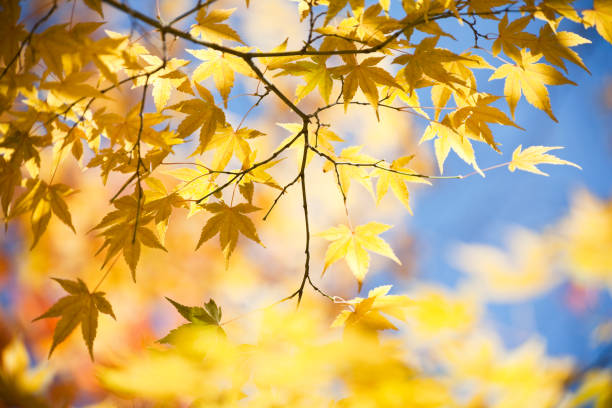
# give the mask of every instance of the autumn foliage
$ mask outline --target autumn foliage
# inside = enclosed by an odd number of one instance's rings
[[[557,123],[549,87],[575,85],[569,66],[590,72],[579,53],[591,41],[577,33],[589,28],[612,44],[612,1],[596,0],[585,6],[571,0],[481,1],[451,0],[255,0],[237,1],[0,0],[0,202],[6,230],[0,267],[8,270],[2,291],[13,295],[0,315],[0,368],[0,406],[176,407],[411,407],[420,408],[609,407],[612,403],[611,346],[593,363],[549,355],[536,336],[514,348],[485,323],[485,309],[490,302],[522,302],[549,291],[563,279],[580,288],[612,291],[612,204],[584,191],[575,194],[569,213],[543,231],[516,229],[509,233],[507,250],[480,244],[457,244],[453,257],[456,267],[468,276],[468,284],[451,288],[414,277],[409,286],[376,271],[408,268],[414,257],[403,245],[410,238],[401,225],[407,215],[415,217],[412,193],[445,182],[459,183],[502,167],[547,176],[548,164],[580,167],[555,146],[524,145],[495,136],[502,126],[524,131],[520,114],[526,106]],[[509,161],[480,167],[481,147],[512,155]],[[612,315],[598,320],[595,340],[604,345],[612,339]],[[443,173],[451,151],[468,167],[460,175]]]

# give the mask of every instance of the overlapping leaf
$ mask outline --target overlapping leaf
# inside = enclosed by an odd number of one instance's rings
[[[201,153],[206,150],[218,127],[224,126],[225,122],[225,113],[214,104],[214,99],[210,91],[196,83],[196,88],[201,99],[190,99],[169,107],[169,108],[186,114],[187,116],[182,120],[177,129],[180,137],[187,137],[199,129],[200,129],[199,138],[199,145],[195,153]]]
[[[385,169],[375,169],[370,176],[374,177],[378,177],[376,188],[376,192],[377,202],[380,202],[390,188],[399,201],[403,204],[411,215],[412,211],[409,201],[409,192],[406,184],[407,182],[431,184],[425,177],[421,177],[413,170],[406,167],[414,156],[407,156],[394,160],[390,165],[387,163],[380,163],[379,166]]]
[[[259,210],[260,209],[250,204],[244,203],[233,206],[229,206],[223,202],[206,204],[203,207],[208,211],[214,214],[207,222],[203,228],[196,249],[204,243],[219,233],[219,239],[226,261],[226,266],[229,266],[229,259],[236,246],[240,234],[262,245],[252,221],[246,214]]]
[[[551,66],[541,63],[536,62],[542,57],[521,50],[522,62],[522,66],[509,64],[505,64],[499,67],[491,76],[488,80],[505,78],[504,92],[513,117],[517,103],[520,99],[522,93],[530,104],[537,108],[546,112],[550,118],[557,122],[556,118],[552,112],[549,96],[545,85],[549,85],[576,84],[565,77]]]
[[[357,297],[346,302],[348,305],[352,306],[352,310],[344,310],[335,319],[331,326],[334,327],[344,327],[348,329],[356,328],[374,331],[392,329],[397,331],[397,327],[384,315],[388,315],[400,320],[405,320],[405,309],[413,303],[407,296],[393,295],[387,295],[392,285],[386,285],[377,287],[369,291],[367,299]]]
[[[71,188],[64,184],[54,184],[50,185],[41,180],[30,179],[27,184],[28,190],[21,196],[16,201],[10,211],[9,217],[13,218],[24,213],[31,211],[31,223],[34,239],[31,248],[34,248],[42,235],[46,230],[52,215],[55,214],[62,222],[68,226],[75,232],[70,212],[64,198],[74,192]]]

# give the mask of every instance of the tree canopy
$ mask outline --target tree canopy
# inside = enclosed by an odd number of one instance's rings
[[[393,247],[405,234],[397,226],[405,215],[420,217],[411,204],[411,193],[447,180],[457,183],[502,167],[547,176],[549,164],[582,167],[565,158],[560,146],[525,145],[499,140],[495,132],[503,126],[522,130],[519,105],[544,112],[551,123],[564,121],[554,113],[549,87],[577,85],[571,78],[571,65],[590,72],[578,52],[592,42],[577,32],[589,28],[612,44],[612,2],[596,0],[585,6],[570,0],[379,0],[255,0],[237,1],[1,0],[0,59],[0,201],[9,239],[26,243],[22,294],[34,296],[24,331],[40,330],[52,367],[35,368],[18,336],[3,348],[0,373],[0,397],[10,406],[128,406],[138,400],[145,406],[466,407],[605,407],[612,404],[612,373],[606,365],[612,353],[609,346],[596,361],[582,364],[549,355],[535,338],[512,350],[480,322],[487,299],[521,300],[549,290],[559,278],[551,273],[563,261],[567,279],[612,291],[612,205],[582,191],[569,214],[541,234],[518,229],[510,235],[508,252],[485,245],[459,245],[456,263],[477,281],[483,292],[438,286],[418,280],[404,294],[371,276],[373,271],[411,262],[403,248]],[[481,168],[477,155],[481,147],[513,154],[509,161]],[[73,394],[54,386],[64,374],[89,373]],[[467,165],[461,174],[444,174],[450,151]],[[611,316],[601,320],[596,336],[602,344],[612,339]],[[288,14],[266,15],[280,5]],[[16,233],[13,226],[27,226],[27,234]],[[71,358],[84,350],[91,360]],[[370,129],[355,127],[367,119]],[[415,122],[424,127],[415,138]]]

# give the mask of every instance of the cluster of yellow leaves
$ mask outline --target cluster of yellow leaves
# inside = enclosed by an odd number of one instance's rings
[[[593,9],[579,13],[566,1],[526,2],[519,17],[510,13],[515,1],[404,1],[392,15],[390,0],[368,3],[363,0],[299,0],[299,18],[309,21],[308,40],[301,49],[287,51],[288,41],[263,54],[244,40],[232,24],[234,9],[220,9],[212,2],[202,3],[179,19],[190,17],[196,22],[178,37],[200,47],[175,56],[167,37],[178,34],[174,27],[145,17],[122,2],[83,0],[83,4],[104,18],[102,3],[111,5],[160,30],[162,42],[142,41],[111,31],[99,32],[104,23],[50,18],[57,8],[67,11],[67,2],[52,2],[48,14],[32,25],[16,0],[6,0],[0,7],[0,36],[0,199],[5,219],[29,215],[35,246],[54,215],[75,231],[65,198],[74,192],[67,184],[53,182],[57,170],[63,165],[68,148],[80,168],[97,168],[104,184],[115,175],[126,179],[110,201],[115,208],[93,227],[103,239],[99,252],[106,250],[103,267],[122,253],[134,279],[142,246],[165,250],[164,239],[174,208],[189,207],[189,216],[203,210],[211,215],[203,227],[196,248],[218,235],[227,266],[241,235],[263,246],[250,215],[260,209],[255,183],[281,190],[279,197],[295,182],[303,183],[303,204],[307,222],[306,169],[316,155],[325,160],[323,171],[335,177],[345,205],[352,182],[360,183],[379,202],[390,190],[411,214],[407,182],[429,183],[428,178],[407,167],[412,157],[403,155],[390,163],[373,157],[360,145],[344,145],[338,155],[335,148],[350,137],[333,132],[334,126],[322,122],[319,114],[336,106],[371,105],[378,119],[381,108],[411,113],[429,121],[421,141],[433,140],[440,173],[451,149],[480,174],[472,142],[482,142],[500,152],[490,125],[515,126],[514,113],[521,97],[556,121],[546,86],[575,84],[559,71],[567,72],[565,60],[588,70],[573,47],[590,42],[573,32],[557,30],[562,18],[594,28],[611,43],[612,12],[606,0],[594,0]],[[330,383],[330,377],[315,378],[332,362],[351,394],[336,401],[342,406],[449,406],[449,390],[435,378],[421,377],[395,353],[380,360],[369,357],[387,350],[367,337],[340,353],[336,345],[320,355],[347,359],[313,361],[311,390]],[[388,294],[388,285],[371,290],[366,299],[353,298],[334,324],[374,331],[397,328],[387,317],[413,321],[415,332],[435,333],[469,327],[475,313],[469,300],[453,299],[435,291],[412,299]],[[180,353],[162,352],[150,356],[146,363],[102,376],[116,390],[130,392],[146,391],[160,397],[182,393],[199,399],[199,405],[232,404],[242,398],[240,388],[248,379],[223,376],[203,382],[202,367]],[[371,264],[368,250],[401,263],[389,245],[379,235],[391,227],[376,221],[355,227],[340,224],[319,234],[330,241],[323,270],[344,257],[360,288]],[[91,358],[99,311],[115,317],[102,292],[89,292],[83,281],[57,280],[69,294],[38,318],[59,317],[50,353],[80,324]],[[302,123],[280,124],[292,134],[266,156],[253,146],[267,134],[243,125],[250,111],[269,95],[274,95],[302,119]],[[436,20],[448,19],[463,23],[463,17],[499,19],[495,36],[474,36],[489,42],[496,65],[472,52],[458,53],[440,46],[442,37],[454,39]],[[608,234],[574,227],[571,237],[578,249],[567,258],[599,282],[610,267],[605,254],[584,255],[598,240],[608,242]],[[576,165],[547,153],[556,147],[517,147],[508,167],[541,174],[539,163]],[[235,125],[229,109],[237,73],[258,100]],[[273,171],[288,149],[296,149],[301,160],[293,182],[281,187]],[[317,406],[326,395],[308,394],[282,379],[289,392],[273,401],[279,405]],[[498,105],[502,97],[479,89],[474,73],[477,68],[494,71],[488,80],[505,79],[504,95],[510,116]],[[172,302],[191,323],[198,319],[219,327],[221,314],[214,303],[197,310]],[[220,367],[234,367],[252,351],[226,344],[216,336],[207,347],[222,347]],[[489,251],[487,265],[501,263],[489,284],[495,286],[513,269],[502,255]],[[194,133],[198,134],[192,156],[197,156],[195,163],[174,162]],[[112,106],[128,82],[140,102]],[[264,368],[254,367],[256,386],[277,378]],[[542,286],[539,277],[531,277],[532,264],[540,265],[540,257],[526,259],[526,281]],[[418,94],[429,88],[434,107],[431,116],[420,103]],[[225,201],[224,188],[237,187],[245,202]],[[288,77],[299,78],[293,99],[283,91],[296,84],[275,82]],[[364,367],[376,374],[387,371],[368,388]],[[150,373],[169,367],[166,378],[151,379]],[[269,403],[273,389],[264,386],[262,405]],[[298,350],[297,360],[302,364],[314,354]],[[194,374],[182,385],[175,370]],[[598,219],[607,220],[609,210],[596,206]],[[164,172],[179,180],[178,185],[165,185]],[[206,83],[211,77],[222,108]],[[159,171],[161,165],[183,165],[176,170]],[[53,151],[50,165],[44,159],[44,149]],[[147,112],[147,98],[152,98],[155,112]],[[149,382],[125,379],[142,374]],[[512,398],[499,407],[518,405]],[[271,354],[254,354],[261,362]],[[189,55],[200,61],[192,71],[192,62]],[[531,384],[547,384],[536,377]],[[198,357],[216,355],[208,350]],[[517,371],[509,368],[513,382]]]

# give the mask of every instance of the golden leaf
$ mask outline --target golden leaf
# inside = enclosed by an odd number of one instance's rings
[[[196,249],[200,247],[202,244],[218,234],[221,246],[226,259],[226,268],[229,264],[229,259],[238,241],[239,233],[263,246],[258,236],[254,225],[250,218],[244,214],[251,213],[260,209],[250,204],[244,203],[231,207],[221,201],[220,203],[207,204],[203,206],[206,210],[215,214],[214,216],[209,219],[203,228]]]
[[[548,176],[548,174],[543,172],[536,167],[536,165],[543,164],[548,164],[569,165],[581,169],[581,167],[574,163],[559,158],[553,155],[545,153],[551,150],[561,149],[564,147],[531,146],[522,151],[522,145],[519,145],[513,153],[512,160],[507,167],[511,172],[518,168],[518,169],[542,175]]]
[[[61,317],[56,326],[53,337],[53,341],[49,353],[49,357],[56,347],[65,340],[76,327],[81,324],[83,338],[87,346],[91,358],[93,361],[93,343],[96,336],[99,312],[115,317],[111,304],[106,300],[104,292],[90,292],[84,282],[80,278],[75,281],[53,278],[57,282],[70,294],[58,300],[51,308],[41,315],[33,320],[34,321],[45,318]]]
[[[329,246],[326,252],[325,259],[324,273],[330,265],[344,257],[350,269],[361,287],[364,278],[368,271],[370,258],[367,250],[374,252],[391,259],[401,266],[401,263],[391,248],[384,240],[377,236],[392,227],[375,221],[359,226],[352,230],[347,225],[340,225],[329,229],[316,235],[318,235],[332,242]]]

